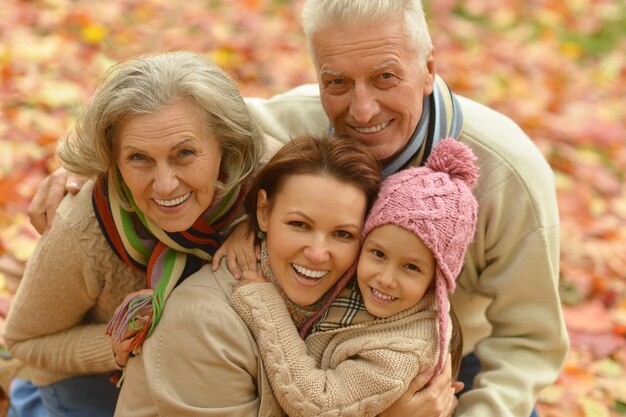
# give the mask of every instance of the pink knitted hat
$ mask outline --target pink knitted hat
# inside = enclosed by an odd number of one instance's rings
[[[367,218],[361,240],[364,241],[368,234],[377,227],[387,224],[398,225],[416,234],[431,251],[436,261],[435,285],[439,311],[439,327],[440,353],[434,375],[439,374],[445,360],[449,305],[448,294],[453,292],[456,286],[456,279],[462,268],[465,252],[475,233],[477,214],[477,203],[471,191],[478,178],[478,169],[475,164],[476,158],[467,146],[451,138],[442,141],[435,147],[425,166],[403,170],[389,177],[383,182],[378,196]]]

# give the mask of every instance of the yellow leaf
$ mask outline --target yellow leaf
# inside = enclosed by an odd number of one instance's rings
[[[75,105],[81,102],[82,94],[82,89],[77,84],[60,80],[45,80],[35,93],[33,98],[38,102],[42,103],[52,108],[56,108]]]
[[[564,42],[561,46],[561,50],[564,55],[568,57],[573,59],[577,59],[581,57],[583,55],[583,51],[580,45],[570,42]]]
[[[30,224],[24,213],[19,213],[10,217],[0,230],[0,239],[5,248],[7,253],[11,254],[15,259],[21,262],[27,261],[32,254],[39,238],[39,235]]]
[[[619,377],[624,371],[621,365],[617,362],[609,358],[605,358],[591,365],[590,369],[594,374],[606,377]]]
[[[610,412],[607,406],[603,404],[598,401],[588,398],[584,398],[579,402],[584,411],[584,417],[611,417]]]
[[[37,240],[32,237],[20,235],[16,235],[11,241],[6,244],[7,251],[13,255],[17,259],[24,262],[28,260],[32,254],[34,250],[37,243]]]
[[[606,213],[607,209],[607,202],[604,200],[600,198],[591,198],[589,202],[589,206],[591,214],[595,217],[600,216]]]
[[[232,67],[236,56],[232,50],[228,48],[220,48],[210,53],[210,58],[217,64],[223,67]]]
[[[30,34],[22,33],[18,31],[10,37],[10,46],[11,58],[16,62],[22,62],[37,63],[52,60],[59,56],[64,45],[63,40],[60,36],[54,35],[35,37]]]
[[[561,401],[563,396],[565,392],[565,388],[561,386],[552,385],[545,388],[540,392],[538,401],[547,404],[557,404]]]
[[[556,185],[557,190],[562,191],[569,191],[573,189],[576,185],[572,179],[570,175],[565,174],[559,171],[554,172]]]
[[[99,45],[106,36],[108,32],[106,28],[100,25],[91,24],[84,26],[81,30],[81,38],[87,43],[93,45]]]

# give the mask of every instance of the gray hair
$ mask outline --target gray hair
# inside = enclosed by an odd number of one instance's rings
[[[409,44],[413,46],[418,55],[420,64],[424,65],[432,49],[432,43],[426,22],[421,0],[305,0],[301,16],[303,29],[308,41],[308,46],[314,60],[313,38],[315,34],[329,27],[364,22],[375,22],[395,17],[403,17],[405,29]]]
[[[215,134],[222,152],[221,171],[226,178],[216,184],[217,196],[222,196],[247,179],[252,174],[264,151],[264,143],[262,132],[249,112],[234,81],[218,66],[203,56],[191,52],[177,51],[124,61],[112,67],[106,72],[101,85],[96,91],[72,132],[59,143],[57,150],[58,155],[68,170],[89,177],[108,175],[110,186],[114,187],[125,207],[130,208],[118,176],[116,160],[116,128],[125,117],[135,114],[153,114],[159,112],[163,107],[186,99],[197,108],[209,131]]]

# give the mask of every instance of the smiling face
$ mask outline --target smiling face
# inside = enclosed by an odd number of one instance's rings
[[[421,64],[417,53],[409,43],[403,24],[399,24],[396,18],[386,22],[333,26],[317,32],[313,38],[313,51],[323,107],[337,134],[350,136],[369,147],[381,161],[385,161],[401,150],[411,137],[422,114],[423,97],[432,93],[435,70],[434,60],[431,54],[425,65]]]
[[[310,305],[319,300],[344,274],[353,263],[358,254],[360,234],[363,226],[366,207],[366,197],[363,191],[352,184],[344,183],[326,175],[306,174],[290,176],[269,202],[265,190],[260,190],[257,207],[257,215],[260,229],[266,232],[269,263],[276,282],[285,292],[291,301],[300,305]]]
[[[362,248],[358,264],[357,279],[367,310],[376,317],[384,318],[400,312],[412,307],[423,297],[434,279],[436,262],[431,252],[415,234],[399,226],[391,224],[387,224],[373,229],[367,237]]]
[[[169,232],[183,231],[189,228],[210,205],[213,199],[222,155],[219,143],[215,135],[209,132],[199,111],[188,101],[181,101],[162,108],[159,112],[152,114],[136,114],[126,117],[119,125],[117,131],[117,164],[123,179],[140,210],[163,229]]]

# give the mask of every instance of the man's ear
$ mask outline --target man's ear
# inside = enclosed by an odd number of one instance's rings
[[[424,66],[425,77],[424,88],[424,94],[425,96],[429,95],[433,92],[436,73],[435,54],[435,48],[433,47],[430,54],[426,60]]]
[[[257,221],[259,225],[261,231],[266,232],[268,228],[269,220],[269,203],[266,191],[261,188],[258,192],[256,213],[257,217]]]

